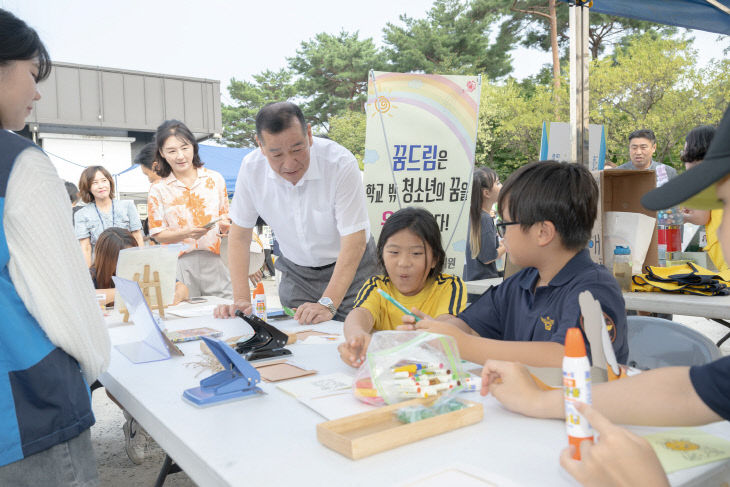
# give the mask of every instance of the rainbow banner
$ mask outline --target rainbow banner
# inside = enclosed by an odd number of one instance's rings
[[[366,145],[364,160],[366,194],[372,232],[377,240],[383,224],[398,209],[410,206],[424,207],[434,214],[441,230],[442,241],[447,254],[444,272],[461,276],[464,264],[468,223],[471,178],[473,169],[481,85],[481,76],[456,76],[421,74],[408,74],[371,71],[368,85]]]

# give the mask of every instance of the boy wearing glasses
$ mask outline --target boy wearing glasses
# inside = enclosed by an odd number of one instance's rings
[[[462,357],[477,364],[489,359],[510,360],[533,366],[560,367],[564,353],[564,340],[568,328],[582,325],[578,295],[587,289],[601,303],[617,360],[624,364],[628,356],[625,307],[620,288],[610,272],[604,267],[592,261],[586,248],[597,213],[598,187],[590,172],[580,165],[547,161],[541,161],[523,166],[510,176],[501,190],[498,203],[500,221],[496,226],[513,263],[524,268],[499,285],[488,290],[458,316],[444,316],[436,320],[422,314],[422,320],[413,325],[413,318],[405,316],[403,321],[410,327],[453,336],[456,340]]]

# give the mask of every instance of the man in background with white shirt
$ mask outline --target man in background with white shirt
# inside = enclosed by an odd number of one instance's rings
[[[355,297],[365,280],[376,273],[375,245],[370,233],[364,189],[356,159],[347,149],[332,141],[313,137],[310,124],[306,123],[299,107],[289,101],[267,104],[256,116],[256,138],[259,148],[245,157],[238,176],[230,213],[233,222],[229,236],[229,265],[233,287],[234,305],[220,306],[215,313],[218,317],[233,316],[236,309],[251,313],[250,289],[248,280],[249,248],[252,230],[259,216],[267,222],[277,236],[282,255],[276,262],[276,268],[282,273],[278,294],[283,305],[297,309],[295,319],[304,324],[317,323],[333,319],[343,320],[353,306]]]

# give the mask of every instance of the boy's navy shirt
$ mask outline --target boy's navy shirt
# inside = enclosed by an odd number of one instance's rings
[[[727,356],[705,365],[691,367],[689,373],[692,384],[696,392],[700,398],[707,406],[724,419],[730,420],[730,357]]]
[[[492,287],[458,316],[482,337],[508,341],[538,341],[564,343],[567,329],[580,325],[582,319],[578,299],[580,293],[587,290],[600,302],[604,314],[618,362],[625,364],[628,358],[627,330],[624,300],[619,285],[607,269],[591,260],[588,251],[584,249],[577,253],[546,286],[535,288],[539,275],[537,269],[532,267],[521,270],[496,287]],[[589,345],[586,341],[586,347],[589,352]]]

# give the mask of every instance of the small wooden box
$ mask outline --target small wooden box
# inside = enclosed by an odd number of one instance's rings
[[[458,399],[469,407],[411,423],[405,424],[398,420],[395,413],[400,408],[419,404],[430,405],[436,398],[418,398],[366,412],[318,424],[317,429],[317,437],[319,442],[349,458],[355,460],[432,436],[482,421],[483,415],[483,407],[481,403]]]

